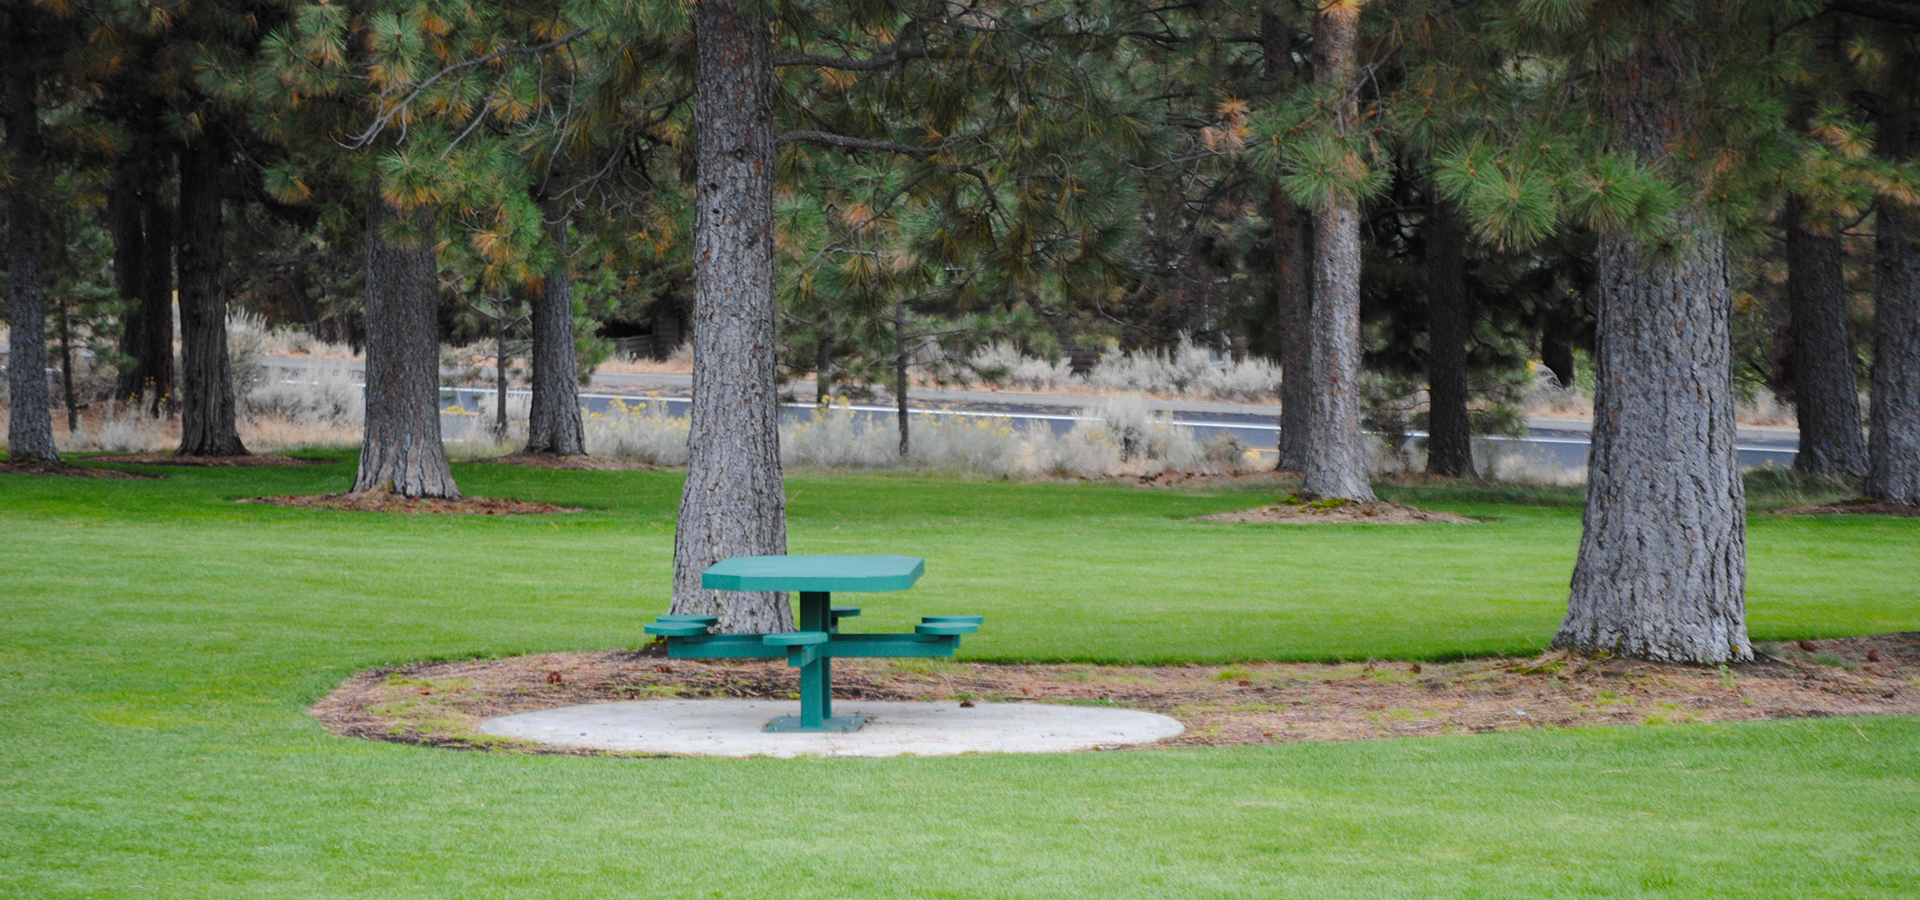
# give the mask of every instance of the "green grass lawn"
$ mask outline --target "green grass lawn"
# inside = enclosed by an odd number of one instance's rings
[[[583,515],[505,518],[389,516],[231,504],[230,497],[342,489],[351,469],[341,463],[297,470],[171,470],[163,482],[0,478],[0,897],[937,897],[1916,896],[1920,886],[1920,721],[1891,719],[1659,727],[1230,750],[884,760],[636,760],[483,755],[354,741],[327,736],[303,708],[353,670],[426,658],[630,646],[666,601],[678,473],[545,472],[473,464],[455,469],[467,492],[587,506]],[[792,551],[924,555],[929,573],[912,592],[862,596],[863,628],[893,631],[929,612],[984,612],[988,627],[962,650],[971,659],[1148,661],[1446,657],[1540,650],[1558,623],[1579,531],[1578,491],[1408,487],[1395,498],[1490,520],[1477,526],[1242,526],[1187,521],[1271,499],[1254,489],[1159,490],[891,476],[790,478]],[[1751,517],[1749,610],[1755,638],[1823,637],[1920,628],[1920,522],[1868,517],[1784,518]]]

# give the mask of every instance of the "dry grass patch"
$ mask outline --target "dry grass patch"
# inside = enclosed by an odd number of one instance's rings
[[[1600,725],[1666,724],[1920,712],[1920,631],[1892,635],[1765,647],[1761,662],[1734,667],[1700,667],[1550,654],[1531,659],[1489,659],[1440,663],[1248,664],[1217,666],[1006,665],[924,660],[841,660],[834,672],[835,699],[907,701],[960,700],[1051,702],[1133,708],[1168,714],[1185,723],[1188,732],[1159,746],[1229,745],[1373,739]],[[425,663],[359,673],[320,701],[311,711],[332,732],[346,736],[453,747],[500,748],[502,741],[476,733],[477,722],[494,716],[595,702],[660,698],[792,699],[798,688],[798,672],[777,661],[669,660],[650,650],[547,654],[504,659]],[[513,744],[535,752],[596,753]]]
[[[24,461],[20,462],[0,461],[0,474],[85,478],[150,480],[162,477],[157,475],[138,474],[106,469],[99,469],[84,467],[64,462]]]
[[[90,457],[90,461],[103,463],[214,468],[237,467],[255,468],[294,467],[325,464],[330,460],[305,459],[275,454],[264,454],[237,456],[184,456],[162,453],[139,453]]]
[[[472,458],[464,462],[505,464],[534,468],[564,470],[605,471],[650,471],[659,467],[644,461],[582,455],[565,456],[550,454],[518,452],[500,456]]]
[[[1384,500],[1358,502],[1335,498],[1318,501],[1306,501],[1294,495],[1274,503],[1252,509],[1195,517],[1201,521],[1240,523],[1314,524],[1380,524],[1473,523],[1473,519],[1450,513],[1428,510]]]

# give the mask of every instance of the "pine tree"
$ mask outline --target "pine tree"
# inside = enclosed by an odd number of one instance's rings
[[[1375,498],[1368,480],[1368,455],[1360,424],[1360,269],[1361,263],[1359,193],[1346,172],[1332,173],[1335,168],[1350,169],[1364,165],[1350,142],[1364,141],[1359,102],[1360,86],[1356,58],[1361,8],[1360,0],[1332,0],[1322,5],[1314,24],[1315,86],[1330,116],[1331,134],[1322,141],[1320,179],[1328,187],[1314,203],[1314,276],[1309,330],[1310,376],[1314,389],[1309,415],[1310,453],[1303,471],[1301,493],[1312,497],[1370,501]]]
[[[793,630],[792,613],[782,593],[727,597],[700,587],[701,572],[722,559],[736,556],[783,555],[786,551],[785,496],[779,458],[774,324],[773,133],[774,97],[773,44],[769,26],[759,10],[746,3],[700,0],[693,5],[696,59],[694,124],[697,134],[698,215],[694,239],[694,388],[689,436],[689,465],[676,532],[673,612],[719,615],[722,632],[777,632]]]
[[[1492,246],[1524,247],[1579,227],[1596,232],[1597,385],[1585,520],[1566,618],[1554,641],[1556,647],[1664,660],[1708,662],[1751,659],[1745,625],[1744,496],[1734,446],[1729,330],[1731,294],[1726,265],[1728,247],[1754,241],[1797,159],[1780,88],[1806,65],[1798,46],[1776,39],[1813,9],[1810,4],[1635,3],[1496,4],[1467,22],[1468,34],[1494,54],[1480,87],[1462,98],[1477,108],[1478,121],[1437,154],[1437,184]],[[1402,107],[1402,130],[1421,127],[1410,104]]]
[[[1450,203],[1436,195],[1430,199],[1425,238],[1428,349],[1429,435],[1427,442],[1427,473],[1458,478],[1473,475],[1466,363],[1470,324],[1469,298],[1465,274],[1466,233]]]
[[[1363,39],[1361,3],[1333,0],[1320,5],[1313,27],[1314,83],[1262,117],[1255,129],[1262,139],[1252,148],[1255,164],[1273,174],[1290,199],[1312,210],[1313,261],[1307,371],[1312,390],[1308,423],[1310,453],[1304,461],[1301,493],[1323,498],[1369,501],[1375,498],[1368,480],[1369,457],[1360,419],[1360,333],[1361,204],[1387,188],[1391,168],[1376,137],[1378,127],[1370,121],[1383,112],[1382,97],[1367,93],[1356,59]]]
[[[8,190],[9,256],[8,261],[10,348],[8,369],[10,401],[7,454],[12,462],[60,463],[52,432],[47,376],[44,217],[41,194],[47,187],[48,165],[41,121],[42,80],[72,37],[72,22],[34,4],[21,2],[0,8],[0,75],[5,106]]]
[[[1818,475],[1863,475],[1866,467],[1866,441],[1862,430],[1852,340],[1848,332],[1845,251],[1838,223],[1812,213],[1802,195],[1788,198],[1780,217],[1788,266],[1786,289],[1788,323],[1784,334],[1790,346],[1783,355],[1789,367],[1791,392],[1787,397],[1795,406],[1799,437],[1794,469]]]
[[[237,434],[237,408],[228,349],[223,206],[223,189],[227,151],[224,134],[212,129],[204,129],[181,147],[178,154],[180,194],[177,259],[182,345],[179,402],[181,438],[177,453],[183,456],[239,456],[248,453]]]
[[[1490,240],[1522,244],[1570,221],[1597,229],[1598,377],[1584,529],[1566,618],[1554,640],[1555,647],[1661,660],[1709,662],[1751,659],[1745,624],[1744,496],[1734,446],[1728,329],[1732,303],[1726,265],[1728,233],[1748,234],[1769,203],[1788,148],[1777,86],[1796,61],[1764,39],[1797,14],[1796,9],[1636,3],[1501,8],[1484,33],[1511,54],[1552,62],[1542,67],[1510,66],[1488,93],[1527,111],[1503,132],[1503,153],[1476,144],[1445,159],[1441,181]]]
[[[1868,498],[1920,506],[1920,245],[1920,216],[1915,213],[1912,195],[1888,190],[1875,203],[1874,264],[1874,322],[1867,471],[1862,490]],[[1858,48],[1876,128],[1876,149],[1881,159],[1909,168],[1920,149],[1920,56],[1913,50],[1914,30],[1920,27],[1920,12],[1896,4],[1834,3],[1834,7],[1858,16],[1882,20],[1866,32]]]
[[[290,154],[288,161],[265,173],[266,188],[284,203],[318,198],[330,206],[321,219],[337,223],[358,214],[367,261],[367,425],[354,490],[449,498],[459,497],[441,442],[438,411],[438,328],[441,219],[456,224],[500,279],[541,280],[533,264],[545,235],[539,206],[527,192],[527,157],[501,135],[521,136],[543,101],[541,64],[583,34],[554,9],[423,0],[354,10],[322,4],[298,8],[293,26],[268,35],[260,65],[245,73],[229,73],[230,91],[258,101],[255,121]]]
[[[1871,200],[1871,178],[1862,178],[1861,163],[1870,161],[1868,143],[1848,122],[1820,112],[1845,102],[1846,89],[1858,81],[1846,51],[1852,24],[1847,16],[1825,15],[1788,36],[1808,45],[1803,53],[1808,62],[1790,124],[1812,136],[1790,183],[1793,188],[1779,215],[1787,264],[1785,347],[1777,355],[1784,369],[1775,380],[1795,407],[1800,441],[1793,466],[1800,471],[1823,475],[1863,475],[1866,468],[1866,443],[1862,428],[1853,339],[1849,333],[1843,231],[1850,220],[1860,219]]]
[[[584,424],[581,417],[576,370],[575,301],[568,208],[561,200],[541,197],[543,216],[554,258],[533,298],[531,349],[531,395],[526,452],[564,456],[585,454]]]
[[[111,4],[90,9],[92,54],[109,81],[95,111],[122,134],[112,216],[122,294],[127,301],[122,348],[131,365],[118,386],[123,397],[145,391],[156,404],[164,395],[181,416],[180,455],[221,456],[246,454],[236,429],[237,406],[228,349],[228,201],[244,178],[236,159],[249,140],[232,103],[217,99],[222,70],[248,66],[265,30],[284,22],[284,8],[239,0],[187,4],[158,15],[143,7]],[[178,287],[181,357],[178,383],[172,380],[172,284]],[[168,161],[177,164],[178,212],[169,209],[162,186]]]
[[[692,80],[697,154],[693,237],[695,389],[689,470],[676,542],[675,611],[718,613],[724,630],[776,630],[788,614],[779,598],[724,596],[698,588],[699,572],[727,555],[782,552],[785,528],[775,423],[775,179],[816,152],[875,156],[882,182],[899,166],[903,224],[884,251],[908,260],[905,269],[935,274],[916,283],[952,314],[1106,289],[1103,273],[1122,266],[1113,192],[1072,164],[1101,132],[1126,140],[1131,124],[1091,102],[1079,67],[1088,46],[1112,45],[1110,36],[1084,34],[1074,10],[1040,2],[969,11],[936,4],[793,4],[769,20],[760,5],[700,2],[693,5],[693,23],[668,9],[638,23],[649,35],[693,34],[696,59]],[[895,292],[869,313],[893,312],[894,372],[898,387],[902,346],[931,335],[910,336],[910,296]],[[853,333],[872,333],[882,316],[866,315],[854,322]],[[659,79],[627,78],[629,93],[652,87]],[[841,261],[882,251],[867,245]],[[835,330],[835,346],[846,346],[847,333]],[[801,183],[795,191],[835,187]],[[644,45],[676,43],[647,36]]]
[[[1301,473],[1314,453],[1310,420],[1312,412],[1311,344],[1308,328],[1313,309],[1311,251],[1313,244],[1310,216],[1274,182],[1270,190],[1271,230],[1278,357],[1283,372],[1276,469]],[[1260,34],[1263,56],[1263,87],[1275,103],[1291,93],[1300,74],[1294,58],[1295,26],[1283,14],[1287,4],[1275,4],[1261,13]]]
[[[129,143],[113,162],[107,205],[108,228],[113,240],[113,265],[120,304],[119,370],[114,391],[116,398],[131,402],[141,397],[153,416],[168,411],[174,390],[173,317],[173,209],[167,190],[168,170],[172,169],[171,143],[160,119],[158,100],[148,95],[147,67],[128,65],[109,83],[108,94],[114,107],[106,115],[123,124]]]

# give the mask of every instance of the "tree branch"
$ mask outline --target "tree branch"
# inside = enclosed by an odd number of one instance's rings
[[[852,149],[897,153],[925,159],[937,152],[937,148],[921,147],[893,141],[862,138],[814,130],[794,130],[785,132],[775,137],[774,142],[775,148],[796,142],[805,142]]]
[[[855,71],[871,71],[917,59],[951,59],[953,55],[944,53],[937,54],[925,49],[896,49],[884,55],[862,59],[813,54],[775,55],[773,65],[777,67],[804,67],[827,68]]]
[[[1894,0],[1830,0],[1828,8],[1834,11],[1846,13],[1865,18],[1897,24],[1920,27],[1920,6]]]
[[[582,28],[542,44],[511,47],[459,62],[446,67],[418,83],[401,82],[396,87],[406,89],[406,94],[399,102],[389,105],[385,104],[369,127],[344,144],[350,149],[359,149],[372,143],[391,120],[406,110],[418,96],[442,78],[453,73],[511,56],[540,54],[566,45],[592,32],[590,28]]]
[[[813,130],[791,130],[776,136],[773,142],[776,148],[795,142],[805,142],[857,150],[897,153],[923,160],[929,159],[951,142],[944,143],[939,147],[921,147],[893,141],[869,139]],[[947,172],[967,175],[979,181],[990,204],[997,210],[998,204],[993,192],[992,183],[985,173],[971,165],[938,163]]]

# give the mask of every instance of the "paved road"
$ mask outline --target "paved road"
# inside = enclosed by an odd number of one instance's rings
[[[911,407],[916,414],[944,416],[993,416],[1021,422],[1045,422],[1061,434],[1071,429],[1084,408],[1100,404],[1102,398],[1003,391],[929,389],[911,394]],[[1244,445],[1270,454],[1277,438],[1278,405],[1180,400],[1146,400],[1152,410],[1171,413],[1175,422],[1190,427],[1203,442],[1222,432],[1236,435]],[[1529,417],[1526,436],[1488,438],[1501,452],[1528,455],[1545,465],[1566,469],[1584,467],[1590,440],[1590,420]],[[590,409],[601,410],[616,397],[630,403],[653,399],[666,404],[671,415],[684,415],[691,388],[691,375],[600,373],[583,399]],[[1788,428],[1740,426],[1737,446],[1743,466],[1791,466],[1797,447],[1797,430]],[[812,384],[796,385],[783,406],[782,421],[803,421],[812,414],[814,393]],[[889,397],[878,402],[856,403],[852,407],[859,415],[890,419],[895,413]],[[492,390],[460,390],[460,405],[477,409],[491,402]]]
[[[1047,424],[1061,434],[1071,429],[1084,408],[1103,402],[1097,397],[1002,391],[927,389],[913,392],[910,401],[915,414],[934,416],[981,416]],[[1246,446],[1271,454],[1277,437],[1278,405],[1210,401],[1149,399],[1144,402],[1153,411],[1170,413],[1175,421],[1193,429],[1202,442],[1222,433],[1234,434]],[[1526,455],[1544,465],[1565,469],[1583,468],[1590,442],[1590,420],[1529,416],[1526,436],[1488,438],[1500,453]],[[616,399],[627,403],[662,402],[672,415],[685,415],[692,378],[681,374],[597,372],[582,399],[589,410],[602,411]],[[1743,466],[1791,466],[1799,437],[1793,428],[1740,426],[1736,444]],[[790,385],[781,413],[783,421],[800,422],[813,414],[814,388],[810,382]],[[492,389],[463,388],[450,392],[449,401],[475,411],[492,410]],[[852,404],[856,414],[882,420],[895,415],[890,397],[879,401]],[[287,375],[295,375],[312,363],[303,358],[267,358],[262,363]],[[358,361],[344,364],[356,372],[364,368]],[[509,396],[526,394],[510,390]]]

